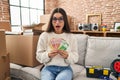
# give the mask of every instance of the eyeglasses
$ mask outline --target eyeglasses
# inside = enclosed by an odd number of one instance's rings
[[[52,20],[53,22],[57,22],[58,19],[59,22],[63,22],[64,18],[63,20],[63,17],[58,17],[60,18],[53,17]]]

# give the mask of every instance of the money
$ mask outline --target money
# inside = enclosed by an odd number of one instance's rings
[[[57,49],[60,50],[66,50],[67,49],[69,45],[64,39],[60,38],[53,38],[50,40],[50,44],[51,48],[57,50]]]

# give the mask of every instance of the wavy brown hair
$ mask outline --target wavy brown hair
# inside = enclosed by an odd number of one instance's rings
[[[63,32],[70,33],[70,27],[68,23],[68,20],[67,15],[64,9],[60,8],[55,8],[52,13],[50,17],[50,18],[46,32],[54,32],[55,31],[53,26],[52,23],[52,19],[54,14],[57,13],[61,13],[63,17],[64,21],[64,23]]]

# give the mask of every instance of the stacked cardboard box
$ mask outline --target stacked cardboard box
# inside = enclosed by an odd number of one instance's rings
[[[9,59],[9,54],[5,54],[2,56],[0,56],[0,80],[10,80],[10,65],[9,62],[10,64]]]
[[[24,66],[28,66],[32,67],[36,66],[40,64],[36,59],[36,52],[37,44],[39,36],[40,35],[6,35],[7,50],[10,54],[10,62],[22,65]]]
[[[7,52],[6,48],[6,44],[5,31],[4,30],[0,30],[0,80],[10,80],[10,67],[9,54]]]
[[[1,29],[0,30],[0,56],[7,54],[6,53],[6,44],[5,35],[5,31]]]

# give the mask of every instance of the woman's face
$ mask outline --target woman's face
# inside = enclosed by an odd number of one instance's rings
[[[64,22],[63,15],[60,13],[55,13],[53,16],[52,20],[52,24],[54,28],[55,32],[55,33],[59,34],[63,32]]]

